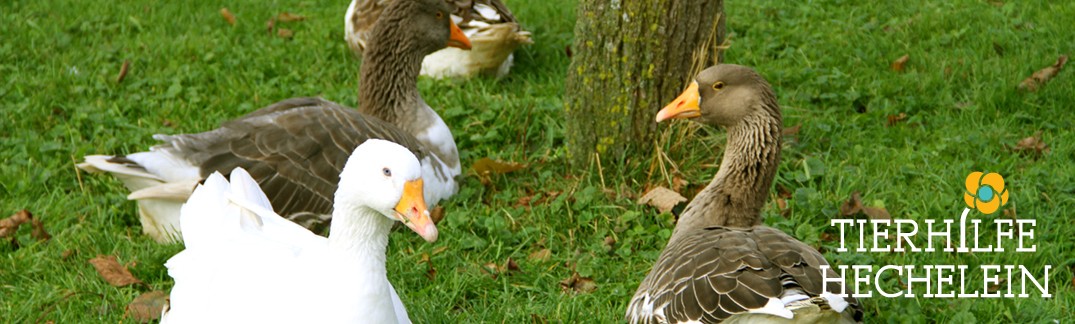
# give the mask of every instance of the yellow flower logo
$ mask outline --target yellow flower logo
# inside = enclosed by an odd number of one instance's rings
[[[1002,176],[996,173],[992,173],[984,174],[976,171],[969,174],[966,178],[964,200],[969,208],[976,209],[985,214],[989,214],[993,213],[1001,206],[1005,205],[1008,200],[1008,192],[1005,187],[1004,180]]]

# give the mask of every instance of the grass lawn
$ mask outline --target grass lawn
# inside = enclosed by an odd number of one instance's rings
[[[1061,1],[957,1],[816,1],[798,4],[781,1],[728,1],[731,42],[725,61],[753,66],[773,84],[784,108],[785,125],[802,127],[785,140],[783,159],[764,221],[822,250],[833,264],[909,264],[1024,265],[1039,279],[1044,265],[1051,265],[1049,288],[1054,298],[864,298],[869,322],[1051,322],[1075,317],[1072,269],[1075,264],[1075,142],[1075,71],[1063,71],[1037,93],[1016,92],[1019,81],[1075,50],[1071,32],[1075,7]],[[157,244],[141,233],[135,206],[115,178],[77,173],[74,164],[86,154],[137,152],[153,144],[150,134],[196,132],[285,98],[316,95],[354,106],[359,64],[342,40],[346,0],[228,1],[239,23],[229,27],[216,6],[193,1],[12,1],[0,3],[0,218],[26,208],[42,221],[53,239],[35,242],[27,225],[14,236],[18,244],[0,240],[0,322],[123,322],[126,304],[145,291],[170,289],[172,283],[162,264],[183,246]],[[458,195],[445,203],[448,213],[438,242],[430,245],[406,230],[391,234],[389,274],[416,322],[620,322],[626,303],[667,240],[675,218],[634,202],[649,186],[671,185],[670,176],[686,180],[682,190],[689,197],[715,174],[725,133],[680,122],[665,129],[660,147],[677,166],[668,176],[648,172],[654,153],[643,153],[632,165],[579,169],[566,166],[561,98],[574,22],[573,0],[508,2],[536,42],[518,51],[512,74],[501,80],[419,81],[423,95],[453,129],[465,167],[482,157],[526,163],[526,169],[482,181],[469,171]],[[1011,194],[1006,213],[986,217],[1036,218],[1035,253],[836,253],[838,230],[829,223],[852,192],[861,192],[865,205],[885,208],[894,218],[925,219],[957,218],[964,207],[962,195],[965,176],[973,170],[1003,174]],[[116,288],[103,281],[87,259],[112,254],[145,284]],[[269,35],[265,21],[284,10],[308,17],[305,21],[275,24],[295,32],[291,40]],[[1019,154],[1012,147],[1037,131],[1049,150],[1041,154]],[[561,281],[577,274],[593,280],[593,292],[563,292]],[[889,65],[904,54],[910,56],[901,73]],[[895,277],[879,284],[888,291],[902,289]],[[130,69],[122,83],[115,82],[121,66],[129,59]],[[982,286],[980,275],[967,284]],[[996,233],[985,229],[983,242]],[[510,258],[519,270],[504,266]]]

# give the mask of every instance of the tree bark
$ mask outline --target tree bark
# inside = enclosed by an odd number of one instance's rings
[[[614,159],[619,162],[628,162],[637,153],[651,151],[657,130],[654,118],[657,111],[681,92],[689,79],[706,67],[716,64],[720,59],[720,49],[726,36],[722,0],[579,0],[572,60],[566,81],[565,98],[568,156],[575,167],[584,167],[598,156],[603,160]]]

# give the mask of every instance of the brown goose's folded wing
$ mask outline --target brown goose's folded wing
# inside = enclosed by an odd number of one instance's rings
[[[215,171],[229,172],[236,167],[243,167],[257,180],[278,213],[316,232],[327,228],[333,197],[339,181],[339,175],[350,154],[358,145],[371,138],[383,139],[398,143],[411,150],[420,160],[426,154],[413,136],[377,118],[364,115],[351,108],[318,98],[293,98],[276,103],[235,120],[224,123],[221,128],[209,132],[158,137],[166,143],[157,147],[172,151],[176,156],[183,156],[199,167],[203,178]]]
[[[641,284],[628,306],[627,317],[631,323],[643,323],[699,321],[705,323],[716,323],[734,315],[765,307],[771,298],[780,298],[788,291],[801,291],[812,298],[822,294],[821,265],[829,264],[816,250],[778,230],[767,227],[756,227],[749,229],[732,229],[719,226],[683,233],[669,243],[650,272]],[[853,298],[847,298],[856,319],[861,319],[861,306]],[[835,284],[829,284],[829,293],[839,293],[840,287]],[[830,269],[828,276],[837,277],[836,273]]]

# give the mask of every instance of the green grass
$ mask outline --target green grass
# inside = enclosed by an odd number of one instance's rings
[[[817,1],[809,3],[731,1],[726,4],[732,40],[725,61],[756,67],[774,86],[784,107],[785,126],[802,125],[796,140],[787,140],[776,185],[790,192],[786,218],[770,203],[764,221],[824,250],[827,258],[837,264],[1022,264],[1035,271],[1050,263],[1052,299],[973,299],[875,298],[863,300],[870,322],[1048,322],[1075,317],[1071,267],[1075,266],[1075,222],[1068,211],[1075,207],[1074,80],[1069,67],[1037,93],[1018,93],[1015,85],[1036,70],[1053,63],[1060,54],[1075,54],[1070,31],[1075,7],[1062,2],[1026,1],[998,5],[980,1],[931,1],[893,2]],[[169,2],[13,1],[0,4],[0,218],[25,207],[43,221],[53,239],[35,243],[26,227],[17,233],[18,246],[0,241],[0,322],[120,322],[127,303],[146,290],[172,287],[162,263],[183,247],[157,244],[141,234],[135,210],[118,180],[77,173],[73,164],[86,154],[137,152],[153,144],[150,134],[198,131],[288,97],[318,95],[350,105],[355,104],[358,64],[343,42],[341,16],[348,1],[236,1],[226,4],[240,22],[235,28],[225,24],[214,5]],[[667,240],[674,218],[633,202],[648,186],[668,183],[666,177],[648,172],[649,165],[623,166],[605,164],[581,170],[565,165],[561,98],[574,17],[573,1],[559,1],[508,1],[525,27],[534,33],[535,44],[519,51],[512,74],[503,80],[420,81],[423,95],[453,129],[465,166],[484,156],[527,163],[526,170],[493,178],[487,185],[468,174],[458,195],[446,203],[448,218],[440,224],[441,239],[432,245],[403,230],[391,235],[389,274],[417,322],[613,322],[621,320],[625,304]],[[834,253],[836,242],[823,239],[838,232],[827,224],[850,193],[860,190],[867,205],[884,206],[895,218],[958,218],[964,176],[975,170],[999,172],[1006,178],[1018,217],[1037,219],[1035,253]],[[716,171],[714,149],[723,146],[723,131],[675,123],[663,133],[661,147],[679,167],[672,173],[689,181],[688,192],[705,184]],[[104,283],[87,260],[99,254],[113,254],[147,285],[117,288]],[[291,41],[266,35],[265,20],[283,10],[307,16],[307,21],[276,25],[296,31]],[[1041,156],[1019,155],[1007,148],[1038,130],[1051,151]],[[562,293],[559,282],[576,272],[595,280],[597,290],[587,294]],[[486,263],[504,264],[511,257],[522,270],[492,277],[481,270]],[[888,64],[904,54],[911,56],[905,72],[892,72]],[[119,85],[114,80],[124,60],[132,62],[129,75]],[[546,247],[552,252],[549,260],[533,260],[527,256]],[[886,116],[906,113],[907,121],[887,126]],[[437,275],[430,281],[422,255],[428,254]],[[882,285],[891,290],[899,285],[890,279]]]

